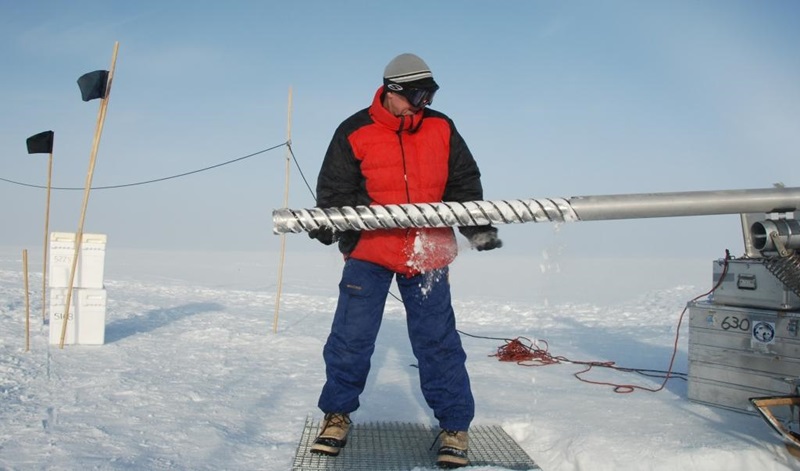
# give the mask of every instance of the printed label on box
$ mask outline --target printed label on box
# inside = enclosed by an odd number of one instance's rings
[[[106,234],[88,234],[84,233],[75,271],[75,275],[72,286],[76,288],[82,288],[101,289],[103,286]],[[75,233],[69,233],[53,232],[50,237],[49,258],[49,288],[68,288],[69,284],[75,251]]]
[[[104,343],[105,335],[105,325],[107,294],[105,289],[80,289],[74,288],[72,293],[64,344],[100,345]],[[67,288],[58,288],[50,290],[50,344],[60,344],[62,331],[66,308]]]

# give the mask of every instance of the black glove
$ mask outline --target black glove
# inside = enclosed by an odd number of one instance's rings
[[[334,230],[327,226],[320,226],[319,228],[311,230],[308,233],[309,238],[319,240],[323,244],[327,246],[331,245],[335,240],[336,240]]]
[[[311,230],[308,233],[309,238],[318,240],[326,246],[338,241],[338,247],[340,252],[346,255],[352,252],[360,239],[361,231],[348,230],[340,232],[336,232],[331,228],[327,226],[320,226],[319,228]]]
[[[468,227],[459,227],[460,232],[468,238],[473,249],[480,251],[490,250],[502,247],[502,240],[498,238],[497,233],[498,232],[497,228],[490,226],[468,226]]]
[[[361,233],[360,231],[349,230],[334,234],[338,242],[338,247],[340,252],[345,255],[349,255],[355,248],[357,244],[360,239]]]

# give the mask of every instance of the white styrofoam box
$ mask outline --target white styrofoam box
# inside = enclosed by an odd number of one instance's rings
[[[105,234],[88,234],[84,232],[73,284],[73,288],[85,288],[100,289],[104,287],[103,281],[104,273],[105,250],[107,238]],[[49,288],[68,288],[75,250],[75,233],[52,232],[50,236],[49,257]]]
[[[97,345],[105,344],[105,326],[107,294],[105,289],[95,289],[73,288],[64,344]],[[50,336],[50,344],[60,344],[68,288],[52,288],[50,292],[50,315],[49,319]]]

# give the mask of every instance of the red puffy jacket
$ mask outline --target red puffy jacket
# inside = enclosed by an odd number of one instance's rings
[[[376,92],[371,106],[352,115],[337,128],[324,158],[317,184],[317,206],[322,208],[376,204],[380,205],[450,201],[463,202],[483,199],[479,169],[465,142],[448,116],[425,107],[412,116],[396,117],[382,106],[383,86]],[[456,258],[457,246],[452,228],[438,228],[374,230],[348,234],[346,240],[357,238],[357,244],[346,256],[375,263],[395,272],[410,276],[446,266]]]

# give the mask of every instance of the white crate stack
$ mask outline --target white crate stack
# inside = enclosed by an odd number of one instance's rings
[[[103,345],[105,338],[105,322],[107,297],[103,282],[106,241],[107,237],[103,234],[90,234],[84,233],[76,267],[64,344],[89,345]],[[52,232],[49,245],[50,331],[49,340],[50,344],[60,344],[67,295],[75,250],[75,233]]]

